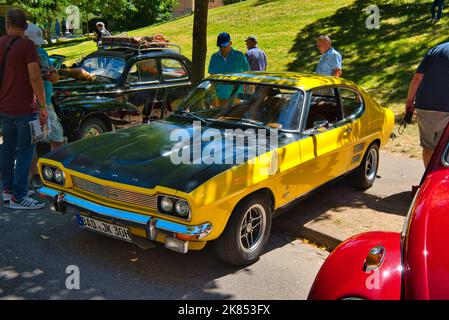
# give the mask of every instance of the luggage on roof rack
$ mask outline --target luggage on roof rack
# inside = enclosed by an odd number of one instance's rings
[[[115,36],[103,37],[99,48],[103,49],[118,48],[125,48],[138,51],[140,53],[141,51],[158,50],[173,50],[173,47],[181,53],[181,49],[179,45],[171,43],[162,35],[158,35],[141,37],[119,36]]]

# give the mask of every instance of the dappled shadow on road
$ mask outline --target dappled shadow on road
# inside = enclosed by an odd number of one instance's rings
[[[289,71],[314,72],[319,56],[316,47],[316,38],[321,34],[328,34],[332,37],[335,48],[343,54],[343,77],[350,79],[360,84],[372,81],[372,86],[380,90],[379,95],[383,96],[386,102],[402,102],[406,97],[408,86],[414,71],[413,66],[420,62],[427,50],[434,33],[446,34],[446,29],[441,25],[434,25],[429,22],[429,1],[406,3],[388,0],[376,1],[381,11],[381,20],[380,29],[374,29],[370,30],[366,28],[366,20],[369,15],[365,13],[365,9],[374,2],[366,0],[356,0],[354,4],[340,9],[331,16],[320,19],[300,30],[290,52],[297,56],[287,67]],[[420,37],[420,40],[409,44],[395,42],[401,39],[405,40],[412,37]]]
[[[47,210],[37,211],[18,211],[10,210],[4,205],[0,211],[0,230],[2,237],[0,248],[0,299],[173,299],[177,300],[190,299],[230,299],[235,298],[232,291],[223,290],[221,278],[235,274],[251,274],[255,271],[253,266],[243,267],[234,267],[218,260],[211,245],[200,251],[191,251],[184,255],[167,250],[160,245],[153,249],[144,251],[132,244],[113,239],[78,228],[74,216],[51,213]],[[70,290],[66,288],[66,268],[70,265],[77,265],[81,273],[80,290]],[[271,237],[266,250],[268,252],[290,244],[294,237],[276,235]]]

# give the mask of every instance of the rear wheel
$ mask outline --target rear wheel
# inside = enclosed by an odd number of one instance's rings
[[[237,206],[234,210],[222,235],[215,242],[215,249],[219,258],[228,263],[239,266],[248,265],[258,260],[269,237],[271,226],[271,220],[272,216],[270,203],[263,194],[255,194],[243,200]]]
[[[379,147],[377,143],[372,143],[369,147],[365,154],[361,164],[353,173],[351,177],[353,185],[358,188],[365,190],[372,186],[377,176],[378,167],[379,163]]]
[[[97,136],[102,134],[108,132],[108,128],[104,121],[98,118],[94,117],[83,121],[80,127],[80,139]]]

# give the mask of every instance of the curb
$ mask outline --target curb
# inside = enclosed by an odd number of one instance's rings
[[[296,233],[299,237],[307,239],[311,242],[317,244],[324,246],[326,250],[330,252],[334,250],[340,243],[344,241],[345,240],[338,239],[332,236],[313,229],[306,226],[301,226],[297,232]]]
[[[324,246],[326,250],[330,252],[336,248],[339,244],[346,239],[340,239],[333,236],[309,227],[307,225],[303,225],[298,227],[296,223],[291,223],[287,220],[276,219],[276,222],[273,223],[273,229],[278,231],[290,233],[294,236],[306,239],[313,243]]]

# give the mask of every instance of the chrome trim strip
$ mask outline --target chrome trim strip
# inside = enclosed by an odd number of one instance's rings
[[[442,158],[442,162],[445,166],[449,167],[449,163],[447,159],[449,158],[449,142],[444,152],[443,153]]]
[[[182,82],[170,84],[157,84],[149,86],[131,87],[125,89],[124,93],[134,92],[138,91],[154,89],[168,88],[186,86],[190,86],[191,84],[190,80],[189,82]]]
[[[174,233],[178,233],[193,236],[197,235],[202,238],[208,235],[212,229],[212,223],[207,223],[200,225],[193,226],[185,225],[170,221],[139,214],[138,213],[121,210],[108,207],[89,201],[67,193],[60,192],[54,189],[44,186],[38,190],[38,193],[48,197],[54,198],[61,193],[64,194],[64,202],[76,208],[81,208],[101,217],[103,215],[107,217],[125,221],[144,226],[148,225],[150,222],[157,229],[159,229]]]

